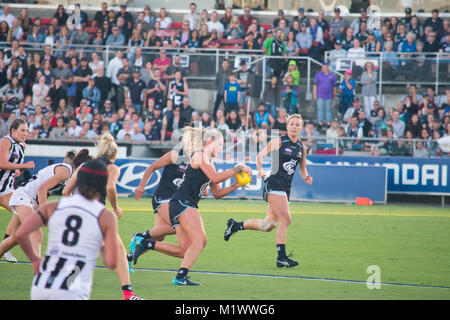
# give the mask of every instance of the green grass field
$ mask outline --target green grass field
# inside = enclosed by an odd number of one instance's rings
[[[267,233],[251,231],[239,232],[226,242],[222,239],[228,217],[240,220],[265,217],[266,203],[241,200],[201,200],[200,207],[208,239],[208,244],[192,269],[190,275],[193,280],[201,283],[201,287],[180,287],[170,284],[182,260],[151,251],[140,257],[136,272],[131,276],[134,292],[146,299],[171,300],[186,299],[203,300],[252,299],[275,300],[308,299],[450,299],[450,213],[448,209],[426,207],[389,205],[368,207],[333,204],[302,204],[294,203],[290,205],[293,218],[288,234],[287,253],[293,251],[301,266],[290,269],[276,269],[275,232]],[[124,242],[128,247],[131,232],[144,231],[153,225],[154,217],[149,198],[138,201],[130,198],[120,198],[119,202],[124,211],[124,217],[119,223],[120,233]],[[0,263],[0,299],[29,299],[32,270],[30,264],[14,264]],[[121,299],[120,283],[115,273],[109,270],[98,268],[95,272],[91,299]],[[381,288],[369,290],[365,282],[371,274],[367,273],[367,267],[375,265],[381,269]],[[10,213],[0,209],[0,231],[3,233],[10,218]],[[21,261],[28,261],[18,246],[11,251]],[[167,241],[176,242],[176,236],[168,236]],[[43,250],[47,246],[44,240]]]

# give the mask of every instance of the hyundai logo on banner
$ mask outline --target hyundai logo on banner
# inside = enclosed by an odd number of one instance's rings
[[[450,179],[448,167],[449,163],[449,159],[441,158],[428,158],[392,157],[364,157],[342,156],[320,156],[314,155],[307,157],[311,162],[317,164],[321,164],[368,166],[383,166],[387,168],[388,176],[388,184],[387,189],[388,193],[411,194],[423,194],[446,195],[450,194],[450,187],[448,183]]]
[[[138,186],[142,178],[145,171],[154,161],[141,162],[137,162],[126,160],[121,159],[116,161],[116,163],[119,167],[121,173],[120,174],[117,184],[118,189],[118,193],[128,193],[133,192]],[[161,177],[161,172],[157,170],[151,176],[144,190],[152,192],[158,185]]]

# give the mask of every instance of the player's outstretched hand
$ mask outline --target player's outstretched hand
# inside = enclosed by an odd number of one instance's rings
[[[35,165],[34,161],[29,161],[25,163],[23,167],[25,169],[34,169]]]
[[[119,207],[117,207],[114,211],[117,216],[118,220],[121,219],[121,218],[123,214],[122,209]]]
[[[251,179],[252,175],[252,169],[248,166],[246,164],[242,170],[242,172],[244,172],[248,174]]]

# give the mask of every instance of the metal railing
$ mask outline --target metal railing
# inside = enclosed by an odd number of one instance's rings
[[[450,54],[446,53],[432,52],[417,52],[413,53],[401,52],[366,52],[366,57],[356,59],[340,58],[333,61],[330,60],[330,50],[325,53],[325,59],[331,66],[339,71],[344,71],[343,69],[349,67],[354,71],[357,70],[357,76],[355,79],[359,85],[359,77],[364,70],[364,66],[365,62],[370,61],[374,63],[375,69],[378,73],[378,93],[380,97],[384,94],[383,90],[384,86],[395,85],[419,84],[425,86],[433,86],[437,94],[439,86],[450,85]]]

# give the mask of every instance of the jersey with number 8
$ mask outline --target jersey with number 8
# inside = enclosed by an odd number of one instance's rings
[[[53,291],[53,298],[70,298],[75,295],[83,299],[89,299],[92,286],[93,274],[96,262],[103,237],[98,221],[99,217],[105,206],[97,200],[89,200],[78,194],[71,197],[63,197],[48,222],[48,245],[45,257],[41,260],[40,271],[33,281],[32,299],[39,298],[40,293]]]

